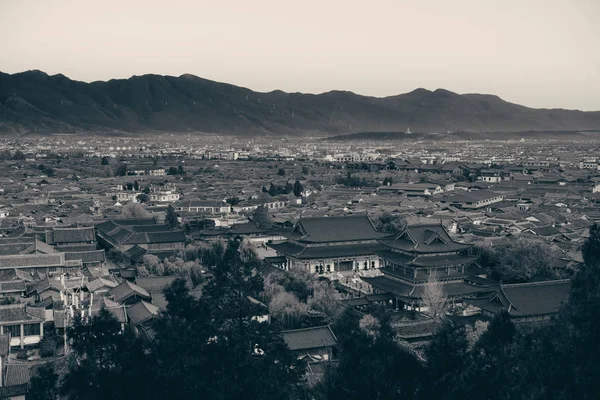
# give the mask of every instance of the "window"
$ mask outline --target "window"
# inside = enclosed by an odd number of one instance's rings
[[[11,337],[20,337],[21,333],[21,330],[20,325],[7,325],[9,326],[4,326],[3,330],[4,334],[10,334]]]
[[[24,326],[24,334],[25,336],[29,336],[40,335],[40,324],[27,324],[25,325]]]

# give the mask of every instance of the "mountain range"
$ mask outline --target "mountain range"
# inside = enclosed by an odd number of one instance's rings
[[[492,132],[590,130],[600,129],[600,112],[588,112],[559,109],[535,109],[507,102],[495,95],[473,94],[458,94],[442,89],[432,91],[420,88],[409,93],[381,98],[365,96],[345,91],[332,91],[317,95],[276,91],[262,93],[229,84],[211,81],[187,74],[178,77],[155,75],[134,76],[128,79],[117,79],[87,83],[70,79],[63,75],[49,75],[38,70],[12,74],[0,73],[0,134],[90,133],[129,134],[135,133],[190,132],[246,135],[313,135],[323,136],[370,131],[402,132],[408,129],[421,132]]]

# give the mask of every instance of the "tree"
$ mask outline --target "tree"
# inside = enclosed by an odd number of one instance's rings
[[[150,214],[141,204],[135,203],[130,202],[122,207],[121,211],[121,215],[125,218],[149,218]]]
[[[178,223],[178,218],[174,208],[171,204],[167,208],[165,221],[170,228],[173,229],[177,227]]]
[[[427,374],[425,378],[426,382],[422,387],[421,394],[422,398],[443,399],[457,399],[469,397],[465,390],[462,380],[462,375],[469,362],[468,348],[469,344],[465,333],[465,329],[463,325],[446,322],[442,328],[437,333],[425,351],[425,355],[427,362]]]
[[[101,160],[101,165],[104,166],[109,165],[109,161],[107,157],[105,156],[103,156]]]
[[[140,188],[139,184],[137,180],[134,180],[133,185],[133,190],[138,191]]]
[[[141,203],[145,203],[150,200],[148,194],[144,193],[140,193],[140,194],[136,196],[136,199]]]
[[[167,169],[167,174],[170,175],[177,175],[178,173],[178,169],[175,167],[169,167],[168,171]]]
[[[286,174],[286,173],[285,169],[281,168],[280,168],[277,173],[277,175],[281,176],[285,176]]]
[[[298,179],[296,179],[296,180],[293,187],[293,192],[296,197],[301,197],[302,195],[303,190],[304,190],[302,185]]]
[[[79,316],[75,317],[73,325],[67,329],[71,351],[68,356],[72,358],[69,370],[63,379],[60,386],[60,394],[70,399],[117,399],[152,398],[151,386],[145,382],[151,372],[146,354],[143,350],[142,343],[135,339],[128,330],[122,331],[121,323],[106,309],[102,309],[98,315],[93,317],[90,321],[84,321]]]
[[[117,167],[115,173],[116,176],[126,176],[127,174],[127,166],[125,163],[121,162],[117,165]]]
[[[308,175],[310,172],[309,168],[306,166],[302,166],[301,173],[304,175]]]
[[[393,182],[392,178],[390,177],[386,177],[385,179],[384,177],[383,184],[385,186],[390,186]]]
[[[179,165],[177,168],[177,174],[182,175],[186,174],[185,173],[184,169],[182,165]]]
[[[255,223],[258,228],[268,230],[272,228],[272,221],[268,209],[263,205],[261,205],[254,210],[251,216],[252,221]]]
[[[127,182],[126,185],[126,190],[130,191],[133,190],[134,187],[133,183],[129,182]]]
[[[27,398],[34,400],[54,400],[58,398],[58,374],[55,372],[53,367],[48,365],[41,365],[36,371],[35,375],[31,376],[29,389],[27,393]]]
[[[435,272],[429,274],[428,282],[425,284],[421,300],[423,306],[428,310],[425,312],[433,318],[442,317],[448,307],[448,301],[443,289],[443,284],[438,280]]]
[[[13,155],[12,159],[15,160],[25,160],[25,154],[20,150],[16,150],[14,154]]]
[[[228,197],[226,200],[226,202],[232,206],[239,204],[240,200],[237,196],[231,196],[233,197]]]
[[[422,369],[417,359],[411,354],[399,347],[393,339],[394,335],[389,324],[389,319],[385,314],[373,315],[368,318],[357,315],[351,310],[347,310],[333,328],[337,334],[340,348],[339,363],[336,369],[329,372],[320,389],[323,398],[334,399],[414,399],[417,389],[418,383],[421,379]]]
[[[398,215],[393,215],[387,212],[385,212],[378,216],[378,217],[374,222],[375,227],[379,232],[390,233],[396,234],[401,232],[405,229],[406,225],[406,221],[402,217]]]
[[[165,272],[165,267],[163,263],[159,259],[157,256],[150,254],[145,254],[142,258],[142,263],[149,275],[156,276],[163,276]]]
[[[481,265],[486,268],[491,272],[492,277],[506,283],[519,282],[526,282],[537,276],[552,277],[556,275],[551,268],[554,263],[556,251],[547,244],[537,241],[520,238],[509,238],[501,241],[492,247],[488,246],[479,246]]]

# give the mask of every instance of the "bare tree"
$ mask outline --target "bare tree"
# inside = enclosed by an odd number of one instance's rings
[[[426,313],[432,317],[438,317],[442,316],[448,307],[448,300],[443,290],[443,285],[437,278],[435,272],[430,274],[427,284],[425,284],[423,294],[421,300],[422,302],[422,306],[427,308]]]

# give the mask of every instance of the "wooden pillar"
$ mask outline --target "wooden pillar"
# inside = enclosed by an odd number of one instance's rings
[[[20,348],[23,349],[24,347],[24,325],[22,322],[20,325]]]

